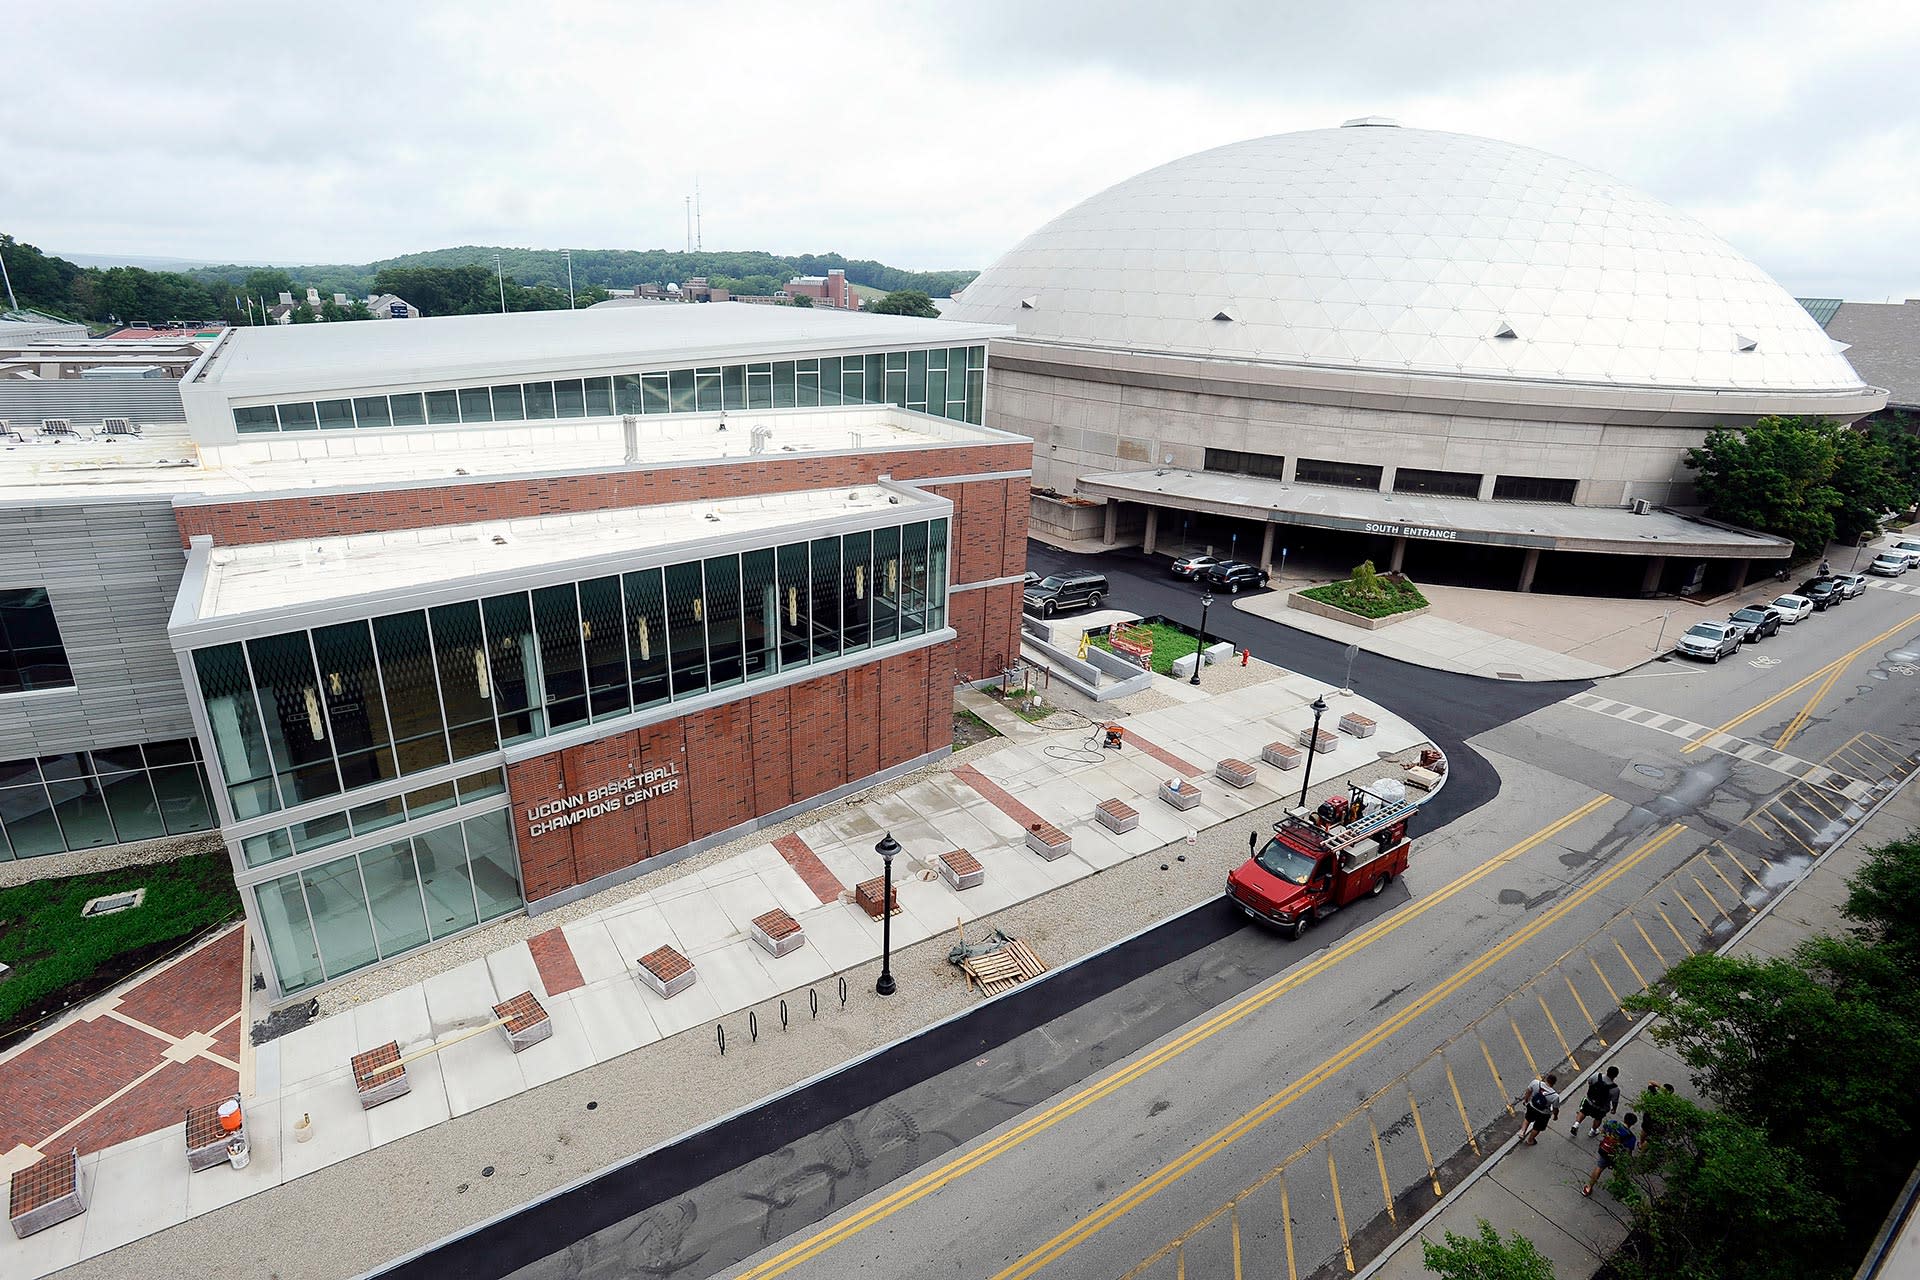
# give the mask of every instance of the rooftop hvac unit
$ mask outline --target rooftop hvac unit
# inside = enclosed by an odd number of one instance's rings
[[[1648,513],[1651,508],[1651,504],[1648,500],[1641,498],[1632,499],[1631,510],[1634,515],[1644,515]]]

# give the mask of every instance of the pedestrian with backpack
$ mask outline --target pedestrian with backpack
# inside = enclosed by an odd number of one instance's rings
[[[1590,1197],[1594,1186],[1605,1171],[1610,1168],[1618,1157],[1631,1154],[1637,1145],[1637,1140],[1632,1128],[1638,1117],[1629,1111],[1622,1120],[1608,1119],[1602,1128],[1597,1165],[1592,1171],[1582,1191],[1583,1196]]]
[[[1553,1072],[1529,1082],[1520,1099],[1524,1106],[1522,1137],[1525,1145],[1536,1145],[1537,1136],[1559,1115],[1562,1099],[1556,1090],[1557,1076]]]
[[[1617,1110],[1622,1093],[1616,1081],[1620,1070],[1616,1066],[1609,1066],[1604,1075],[1596,1074],[1590,1081],[1577,1118],[1569,1132],[1574,1136],[1578,1136],[1581,1124],[1584,1120],[1591,1119],[1593,1133],[1599,1132],[1605,1119]]]

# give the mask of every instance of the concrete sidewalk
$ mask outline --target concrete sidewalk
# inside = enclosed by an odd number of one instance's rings
[[[1623,1114],[1649,1082],[1672,1083],[1677,1092],[1702,1103],[1681,1062],[1656,1043],[1640,1022],[1562,1090],[1568,1101],[1561,1118],[1531,1147],[1521,1147],[1513,1137],[1359,1273],[1359,1280],[1418,1280],[1429,1275],[1423,1265],[1420,1240],[1441,1241],[1446,1233],[1475,1236],[1480,1218],[1492,1223],[1503,1237],[1516,1231],[1530,1239],[1552,1262],[1557,1280],[1582,1280],[1595,1274],[1627,1237],[1630,1225],[1626,1211],[1599,1185],[1588,1199],[1579,1192],[1596,1162],[1597,1139],[1568,1135],[1588,1078],[1609,1065],[1619,1066]],[[1920,827],[1920,789],[1905,784],[1842,841],[1814,862],[1804,875],[1728,941],[1721,953],[1762,958],[1789,955],[1800,941],[1816,934],[1842,932],[1848,925],[1840,913],[1848,877],[1857,873],[1868,849],[1903,838]]]
[[[22,1241],[0,1237],[0,1275],[27,1280],[252,1197],[271,1199],[294,1181],[491,1107],[541,1110],[538,1088],[618,1059],[677,1049],[684,1037],[712,1042],[716,1020],[789,996],[803,1009],[805,990],[872,963],[881,950],[881,924],[851,902],[853,888],[883,872],[874,844],[888,832],[904,847],[893,868],[900,909],[891,922],[896,964],[902,951],[1011,908],[1194,840],[1198,833],[1290,798],[1300,775],[1258,765],[1255,783],[1241,790],[1215,780],[1214,765],[1225,757],[1259,762],[1262,746],[1308,728],[1321,682],[1268,667],[1262,679],[1230,686],[1128,716],[1125,750],[1104,752],[1077,733],[1029,729],[980,759],[824,807],[796,830],[712,861],[669,870],[598,910],[306,1026],[254,1050],[252,1087],[244,1096],[252,1163],[188,1174],[179,1123],[82,1155],[90,1211]],[[1388,759],[1427,745],[1420,730],[1363,698],[1341,698],[1340,709],[1372,716],[1378,732],[1364,740],[1336,733],[1336,748],[1313,763],[1318,790],[1400,772]],[[368,1111],[360,1108],[347,1059],[390,1040],[405,1054],[430,1051],[407,1066],[410,1093]],[[550,1038],[515,1054],[499,1031],[485,1029],[493,1006],[525,991],[541,1001],[554,1027]],[[695,984],[668,1000],[636,980],[637,959],[670,945],[694,964]],[[786,911],[805,934],[804,946],[776,959],[750,937],[754,919],[775,908]],[[968,851],[986,873],[984,883],[957,892],[935,873],[936,860],[955,849]],[[1096,804],[1118,797],[1139,812],[1137,829],[1117,834],[1093,819]],[[1069,853],[1043,859],[1028,844],[1035,824],[1053,824],[1072,841]],[[1202,792],[1198,807],[1180,812],[1155,797],[1169,777],[1192,781]],[[1169,896],[1158,900],[1163,916],[1188,905]],[[1043,959],[1056,965],[1074,957],[1042,948]]]

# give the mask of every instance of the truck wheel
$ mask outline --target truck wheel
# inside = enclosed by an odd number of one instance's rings
[[[1048,601],[1043,606],[1043,616],[1047,618],[1052,618],[1056,612],[1056,606],[1053,601]]]
[[[1297,921],[1288,928],[1287,935],[1290,939],[1297,940],[1303,936],[1307,929],[1309,921],[1308,916],[1303,914]]]
[[[1100,606],[1102,598],[1101,592],[1091,592],[1088,598],[1088,607],[1097,610]]]
[[[1387,887],[1392,877],[1390,873],[1378,877],[1369,890],[1369,896],[1379,896]]]

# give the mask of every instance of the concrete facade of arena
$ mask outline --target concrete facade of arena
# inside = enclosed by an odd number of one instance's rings
[[[946,752],[955,682],[990,677],[1017,655],[1032,442],[979,425],[989,326],[721,305],[230,331],[182,381],[185,423],[143,423],[140,435],[23,441],[0,456],[0,518],[15,530],[0,561],[54,624],[68,683],[0,696],[0,825],[20,871],[54,874],[124,830],[217,829],[229,850],[272,997],[304,991],[511,913],[564,903]],[[149,824],[126,802],[122,751],[161,739],[189,743],[198,807],[181,805],[173,746],[131,758],[152,773]],[[9,789],[32,772],[33,805]]]
[[[1716,428],[1737,428],[1769,414],[1814,414],[1851,422],[1884,405],[1888,393],[1864,382],[1818,325],[1762,271],[1684,214],[1573,163],[1490,140],[1408,129],[1370,118],[1345,127],[1254,140],[1175,161],[1092,197],[1022,242],[958,295],[945,318],[1015,325],[1018,334],[994,343],[987,420],[1035,439],[1036,522],[1055,494],[1101,502],[1104,539],[1234,544],[1245,559],[1255,546],[1327,547],[1444,576],[1449,562],[1470,558],[1508,587],[1609,575],[1625,590],[1701,590],[1739,583],[1752,563],[1783,559],[1791,549],[1779,539],[1720,528],[1649,555],[1650,511],[1683,521],[1697,506],[1686,454]],[[1248,480],[1231,509],[1188,493],[1195,485],[1147,481],[1184,476]],[[1539,532],[1555,508],[1592,512],[1580,538],[1561,541]],[[1436,521],[1392,520],[1378,508],[1417,503],[1453,510]],[[1391,531],[1414,523],[1437,538]]]

